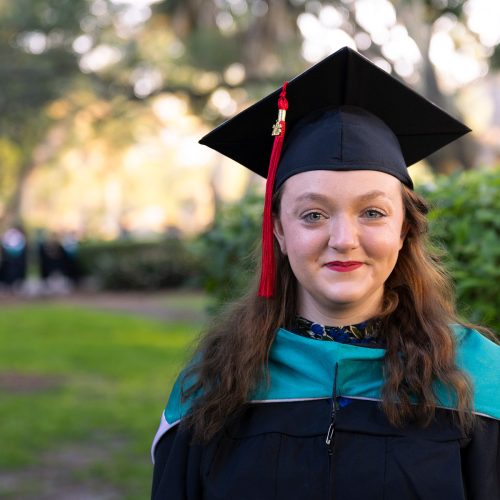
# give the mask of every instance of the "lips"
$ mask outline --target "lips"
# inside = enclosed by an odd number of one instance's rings
[[[364,263],[356,261],[335,261],[326,263],[326,267],[331,270],[338,272],[349,272],[359,268]]]

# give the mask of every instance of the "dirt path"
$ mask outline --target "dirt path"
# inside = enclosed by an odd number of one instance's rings
[[[142,316],[163,321],[186,321],[203,322],[206,318],[205,310],[207,302],[206,296],[199,292],[172,291],[174,292],[101,292],[97,293],[83,292],[78,292],[63,296],[28,298],[23,298],[8,296],[3,296],[0,300],[0,308],[23,303],[42,304],[65,304],[106,311],[111,311]]]
[[[93,470],[113,459],[113,454],[119,452],[124,447],[124,443],[117,439],[109,436],[96,436],[86,442],[71,446],[67,445],[43,454],[39,464],[10,471],[0,471],[0,498],[8,500],[118,500],[124,497],[123,493],[106,481],[95,477]]]

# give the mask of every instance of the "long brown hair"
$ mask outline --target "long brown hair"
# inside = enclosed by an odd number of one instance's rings
[[[426,216],[428,208],[424,200],[413,191],[402,185],[402,195],[405,212],[406,237],[394,269],[386,282],[382,310],[380,316],[383,326],[381,330],[387,345],[384,361],[385,379],[381,396],[381,406],[389,421],[398,427],[413,419],[425,427],[433,420],[436,409],[433,381],[440,380],[455,394],[458,422],[464,433],[472,428],[474,421],[472,411],[472,389],[467,375],[456,366],[454,337],[449,325],[458,321],[454,306],[454,297],[450,279],[429,246],[427,238],[428,225]],[[287,259],[281,252],[275,239],[275,247],[277,278],[274,296],[266,299],[257,296],[258,282],[254,281],[244,296],[231,304],[217,316],[201,338],[186,377],[195,382],[185,388],[182,396],[195,398],[183,425],[193,428],[195,440],[207,441],[222,428],[227,419],[245,407],[254,389],[260,384],[268,380],[268,357],[277,329],[281,327],[290,328],[297,316],[296,281]],[[273,211],[275,216],[279,216],[282,188],[273,196]],[[411,404],[411,397],[416,397],[418,404]]]

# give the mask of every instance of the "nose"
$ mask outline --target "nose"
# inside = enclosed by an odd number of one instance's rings
[[[330,232],[328,246],[340,252],[344,252],[349,251],[357,247],[359,244],[358,230],[355,222],[349,217],[345,215],[340,215],[331,219]]]

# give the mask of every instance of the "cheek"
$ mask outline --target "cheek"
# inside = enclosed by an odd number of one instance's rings
[[[395,228],[388,229],[387,231],[375,231],[365,234],[364,244],[366,252],[372,257],[382,261],[395,262],[402,244],[400,232]]]
[[[286,250],[290,260],[298,259],[313,258],[321,251],[323,238],[318,232],[305,230],[302,228],[296,226],[294,227],[290,227],[285,233]]]
[[[308,250],[305,248],[303,239],[298,235],[292,231],[287,231],[289,232],[285,232],[284,239],[286,249],[286,253],[290,261],[294,261],[297,256],[301,256]]]

